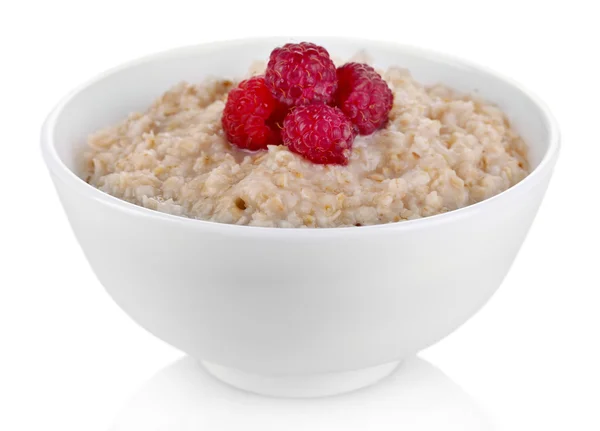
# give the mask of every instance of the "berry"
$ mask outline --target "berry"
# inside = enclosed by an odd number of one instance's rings
[[[388,119],[388,116],[393,104],[393,94],[381,76],[369,65],[351,62],[337,68],[338,88],[335,103],[341,109],[357,128],[360,134],[367,135],[384,126]]]
[[[241,82],[239,86],[229,92],[225,108],[222,117],[222,124],[228,140],[233,144],[243,149],[254,150],[264,149],[269,145],[277,145],[281,144],[280,126],[285,116],[285,107],[275,100],[265,83],[264,77],[258,76]]]
[[[272,51],[265,75],[267,85],[276,99],[289,106],[304,105],[315,103],[331,103],[337,86],[336,69],[326,49],[311,43],[304,42],[297,44],[289,43]]]
[[[355,134],[353,125],[340,109],[323,104],[296,107],[288,114],[283,123],[282,136],[284,144],[288,146],[290,150],[317,164],[334,164],[347,165]]]

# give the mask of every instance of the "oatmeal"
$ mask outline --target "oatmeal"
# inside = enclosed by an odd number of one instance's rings
[[[441,85],[427,87],[414,80],[408,71],[400,68],[391,68],[381,74],[393,92],[393,105],[385,127],[369,135],[356,137],[346,166],[314,164],[282,145],[270,145],[266,150],[247,152],[230,144],[224,134],[221,118],[232,83],[224,80],[210,80],[198,85],[182,83],[169,90],[145,112],[133,114],[120,123],[91,135],[85,155],[85,179],[92,185],[116,197],[147,208],[175,215],[224,223],[270,227],[328,227],[361,226],[402,221],[435,215],[467,206],[493,196],[516,184],[528,174],[526,146],[498,108],[474,97],[458,94]]]

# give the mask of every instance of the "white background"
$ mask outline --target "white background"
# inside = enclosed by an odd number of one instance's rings
[[[245,1],[104,1],[98,2],[57,0],[1,2],[0,8],[0,188],[0,430],[106,431],[113,423],[118,430],[307,430],[434,429],[483,430],[600,430],[600,268],[598,199],[600,156],[600,69],[597,62],[599,34],[598,15],[592,9],[593,1],[392,1],[335,2],[298,0],[277,2]],[[468,58],[513,77],[542,97],[556,114],[563,136],[563,149],[545,201],[508,278],[487,306],[458,331],[429,349],[386,384],[352,396],[305,403],[285,403],[239,394],[212,381],[187,360],[173,364],[182,354],[141,330],[113,304],[90,270],[72,234],[39,155],[38,132],[45,115],[65,92],[101,71],[137,56],[177,46],[221,39],[274,34],[308,34],[361,36],[423,46]]]

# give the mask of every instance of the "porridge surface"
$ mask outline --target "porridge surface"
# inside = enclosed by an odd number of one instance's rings
[[[284,146],[272,146],[266,151],[246,153],[229,144],[222,131],[221,118],[227,94],[234,84],[224,80],[208,80],[199,85],[180,83],[164,94],[144,113],[134,113],[120,123],[91,135],[84,156],[86,181],[106,193],[144,207],[180,216],[233,224],[273,227],[335,227],[389,223],[429,216],[464,207],[500,193],[523,179],[528,173],[526,145],[510,127],[506,118],[498,108],[473,97],[457,94],[442,85],[427,87],[415,81],[405,69],[391,68],[381,73],[394,93],[394,104],[387,127],[368,136],[357,136],[348,166],[316,165],[291,152]]]

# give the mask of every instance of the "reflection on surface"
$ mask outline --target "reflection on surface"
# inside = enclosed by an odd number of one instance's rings
[[[427,362],[419,358],[413,358],[404,362],[394,374],[374,386],[341,396],[307,400],[273,399],[247,393],[229,387],[219,382],[205,372],[193,358],[184,358],[162,370],[145,384],[117,416],[112,431],[193,431],[202,430],[221,431],[242,429],[246,431],[278,431],[309,430],[313,431],[392,430],[435,430],[488,431],[494,428],[466,393],[440,371]]]

